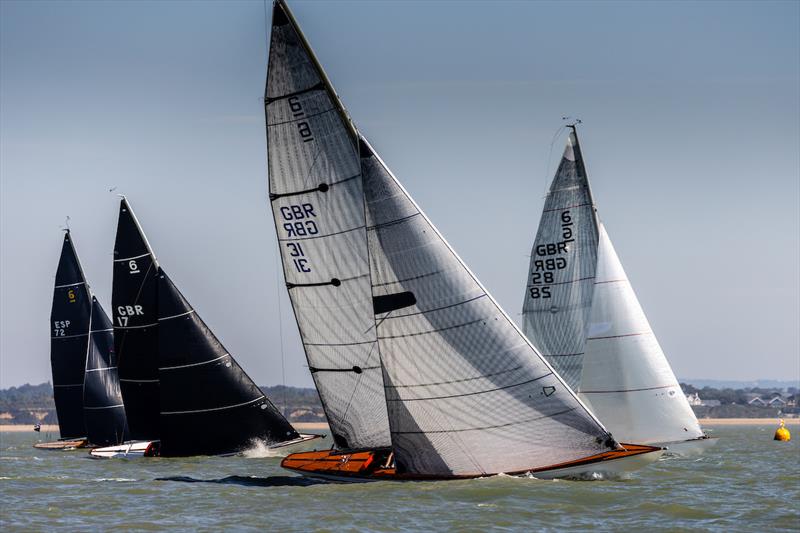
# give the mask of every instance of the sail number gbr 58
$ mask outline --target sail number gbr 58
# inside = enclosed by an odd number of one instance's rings
[[[569,253],[568,244],[574,242],[573,222],[570,210],[565,210],[560,213],[561,231],[561,240],[553,243],[545,243],[537,245],[534,251],[535,257],[531,274],[531,285],[529,292],[531,299],[551,298],[551,286],[554,282],[556,272],[567,268],[567,259],[561,255]]]

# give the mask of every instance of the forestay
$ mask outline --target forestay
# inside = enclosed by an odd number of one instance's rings
[[[66,230],[56,275],[50,321],[51,343],[51,363],[53,379],[54,397],[61,439],[71,439],[87,436],[83,414],[83,391],[85,366],[90,324],[91,304],[91,296],[73,244],[70,232]]]
[[[86,363],[86,372],[83,393],[83,407],[88,439],[90,443],[100,446],[118,445],[128,439],[126,418],[118,376],[117,359],[114,351],[113,330],[111,322],[96,298],[92,297],[91,331]]]
[[[236,453],[256,440],[270,444],[295,439],[300,436],[227,351],[162,269],[158,271],[158,313],[159,331],[158,340],[161,418],[161,456],[216,455]]]
[[[597,228],[595,211],[579,144],[573,131],[569,136],[562,158],[548,193],[532,251],[523,308],[523,331],[572,389],[578,390],[584,356],[584,347],[593,293],[597,260]]]
[[[545,362],[457,256],[365,141],[361,148],[372,276],[381,359],[383,366],[390,425],[398,472],[443,476],[518,472],[578,459],[614,448],[613,440]]]
[[[294,22],[279,2],[274,9],[265,102],[268,141],[269,189],[286,283],[311,371],[337,447],[347,449],[389,447],[390,441],[377,342],[371,289],[363,192],[357,145],[346,114]]]
[[[135,440],[157,440],[159,436],[159,394],[158,371],[157,271],[158,263],[127,201],[123,197],[121,201],[115,245],[112,299],[112,311],[115,347],[119,365],[119,376],[131,438]]]
[[[703,433],[659,344],[642,309],[602,223],[600,229],[597,275],[579,394],[617,438],[626,442],[649,443],[666,443],[702,437]]]

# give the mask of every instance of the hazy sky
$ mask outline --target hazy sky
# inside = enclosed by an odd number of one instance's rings
[[[543,193],[563,147],[563,135],[550,145],[564,114],[583,118],[582,145],[599,211],[653,327],[678,377],[734,379],[800,378],[800,101],[800,2],[299,2],[290,5],[355,121],[423,209],[510,315],[519,321],[529,254],[543,204]],[[0,387],[50,380],[48,313],[66,215],[91,286],[108,311],[119,191],[127,195],[163,267],[230,351],[259,384],[282,383],[280,328],[282,323],[286,384],[312,384],[280,274],[268,203],[263,106],[267,38],[263,2],[0,2]]]

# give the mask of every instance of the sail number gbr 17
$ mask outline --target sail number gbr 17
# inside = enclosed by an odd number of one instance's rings
[[[531,299],[552,298],[550,285],[554,283],[554,272],[567,268],[567,259],[560,254],[569,254],[568,244],[574,242],[572,217],[569,209],[561,212],[560,218],[561,222],[561,240],[557,242],[540,244],[536,246],[535,253],[537,257],[534,261],[534,266],[531,276],[531,285],[529,292]]]

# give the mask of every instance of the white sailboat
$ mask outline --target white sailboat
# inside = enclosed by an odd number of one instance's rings
[[[571,130],[563,156],[549,191],[532,252],[523,308],[523,331],[612,434],[620,440],[668,447],[669,452],[682,455],[702,452],[716,442],[704,434],[659,344],[635,294],[603,224],[599,221],[574,125]]]
[[[545,361],[474,276],[355,127],[284,2],[274,5],[265,104],[268,145],[269,191],[287,287],[310,368],[335,441],[335,449],[292,454],[281,462],[285,468],[309,476],[348,481],[450,479],[533,472],[538,477],[575,477],[614,474],[640,468],[661,456],[661,448],[618,443]]]

